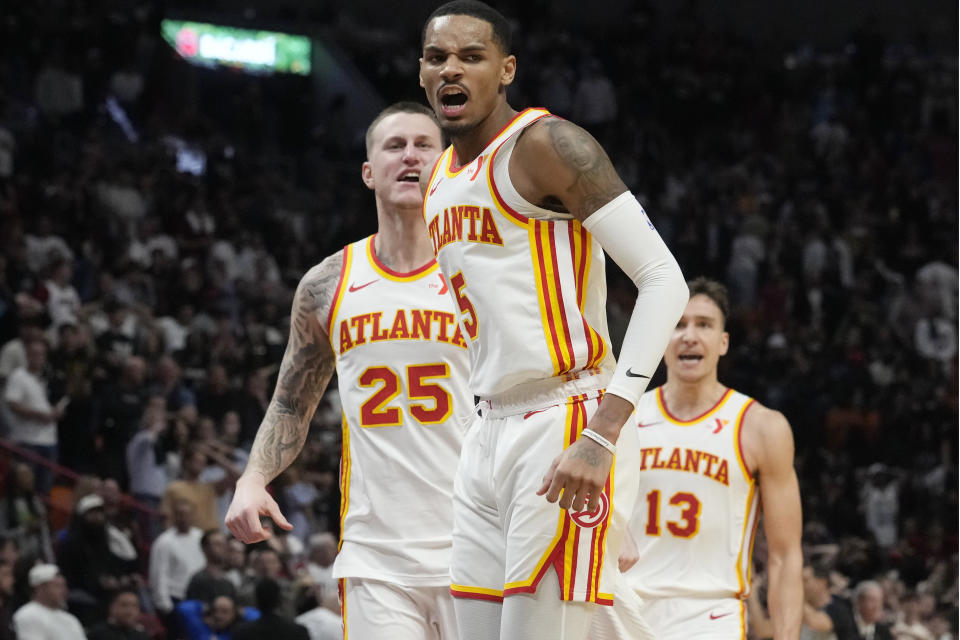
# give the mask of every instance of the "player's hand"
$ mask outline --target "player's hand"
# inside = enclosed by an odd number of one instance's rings
[[[625,533],[618,558],[618,566],[621,573],[625,573],[634,565],[639,561],[639,552],[636,543],[628,529]]]
[[[599,509],[600,495],[609,475],[613,460],[613,455],[599,444],[586,437],[577,440],[560,454],[552,463],[537,494],[546,496],[547,502],[559,502],[560,508],[576,512],[585,510],[591,513]]]
[[[244,475],[237,481],[234,495],[225,519],[227,527],[237,539],[248,544],[265,540],[271,537],[271,531],[260,523],[260,515],[270,516],[277,525],[286,530],[293,528],[283,515],[274,499],[268,493],[262,478],[256,475]]]

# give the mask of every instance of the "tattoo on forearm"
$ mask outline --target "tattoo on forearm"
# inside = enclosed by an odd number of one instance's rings
[[[310,421],[335,369],[335,356],[320,322],[326,318],[339,276],[342,254],[335,254],[306,274],[298,287],[292,309],[290,335],[281,365],[276,389],[254,441],[247,469],[262,474],[267,481],[272,480],[296,458],[306,438]]]
[[[569,211],[577,218],[582,220],[614,198],[624,192],[626,188],[603,149],[586,131],[567,121],[556,119],[549,119],[546,123],[554,149],[576,177],[566,190],[580,203],[576,210]]]

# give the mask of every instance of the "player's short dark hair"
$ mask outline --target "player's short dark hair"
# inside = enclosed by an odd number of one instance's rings
[[[435,9],[425,21],[421,36],[421,48],[425,40],[427,27],[434,18],[451,15],[463,15],[473,17],[484,21],[490,24],[492,29],[492,39],[506,56],[512,52],[511,31],[509,22],[499,11],[479,0],[452,0]]]
[[[108,607],[113,605],[116,600],[121,596],[126,594],[130,594],[137,598],[138,604],[140,601],[140,597],[138,591],[131,587],[121,587],[109,592],[107,600]]]
[[[277,581],[269,577],[265,577],[257,581],[255,585],[255,598],[257,609],[264,614],[275,611],[279,606],[281,602],[281,587]]]
[[[831,569],[829,565],[821,561],[817,561],[815,562],[810,562],[805,566],[809,567],[814,578],[824,580],[829,583],[831,573]]]
[[[209,548],[209,541],[211,537],[218,534],[222,535],[222,531],[216,528],[212,528],[207,530],[203,533],[200,541],[201,549],[205,551]]]
[[[717,305],[721,312],[724,326],[729,316],[730,307],[728,290],[723,284],[718,281],[701,276],[687,282],[690,299],[697,295],[703,295],[707,297]]]
[[[378,124],[384,119],[389,116],[398,113],[406,113],[421,114],[430,118],[439,127],[435,113],[431,108],[413,101],[399,101],[388,106],[379,113],[367,128],[365,135],[365,142],[367,157],[371,154],[373,143],[373,133]]]

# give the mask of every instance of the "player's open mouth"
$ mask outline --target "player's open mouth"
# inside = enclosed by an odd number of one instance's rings
[[[678,360],[685,362],[698,362],[703,359],[703,355],[691,354],[683,354],[678,356]]]
[[[419,171],[408,171],[400,176],[397,181],[402,182],[406,182],[419,183]]]
[[[467,95],[458,89],[453,87],[445,88],[440,96],[441,112],[447,117],[455,117],[461,114],[468,99]]]

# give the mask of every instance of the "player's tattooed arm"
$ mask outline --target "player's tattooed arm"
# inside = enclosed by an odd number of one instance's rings
[[[594,212],[627,190],[606,153],[597,141],[581,127],[563,119],[548,117],[530,126],[523,134],[518,142],[510,162],[510,174],[520,194],[528,200],[548,209],[570,213],[579,220],[583,221]]]
[[[296,458],[305,442],[310,422],[335,368],[335,356],[323,324],[328,316],[340,275],[343,256],[342,251],[329,257],[306,273],[298,285],[292,306],[289,338],[281,364],[277,383],[273,396],[255,438],[245,474],[255,473],[262,476],[265,484],[270,482]]]

